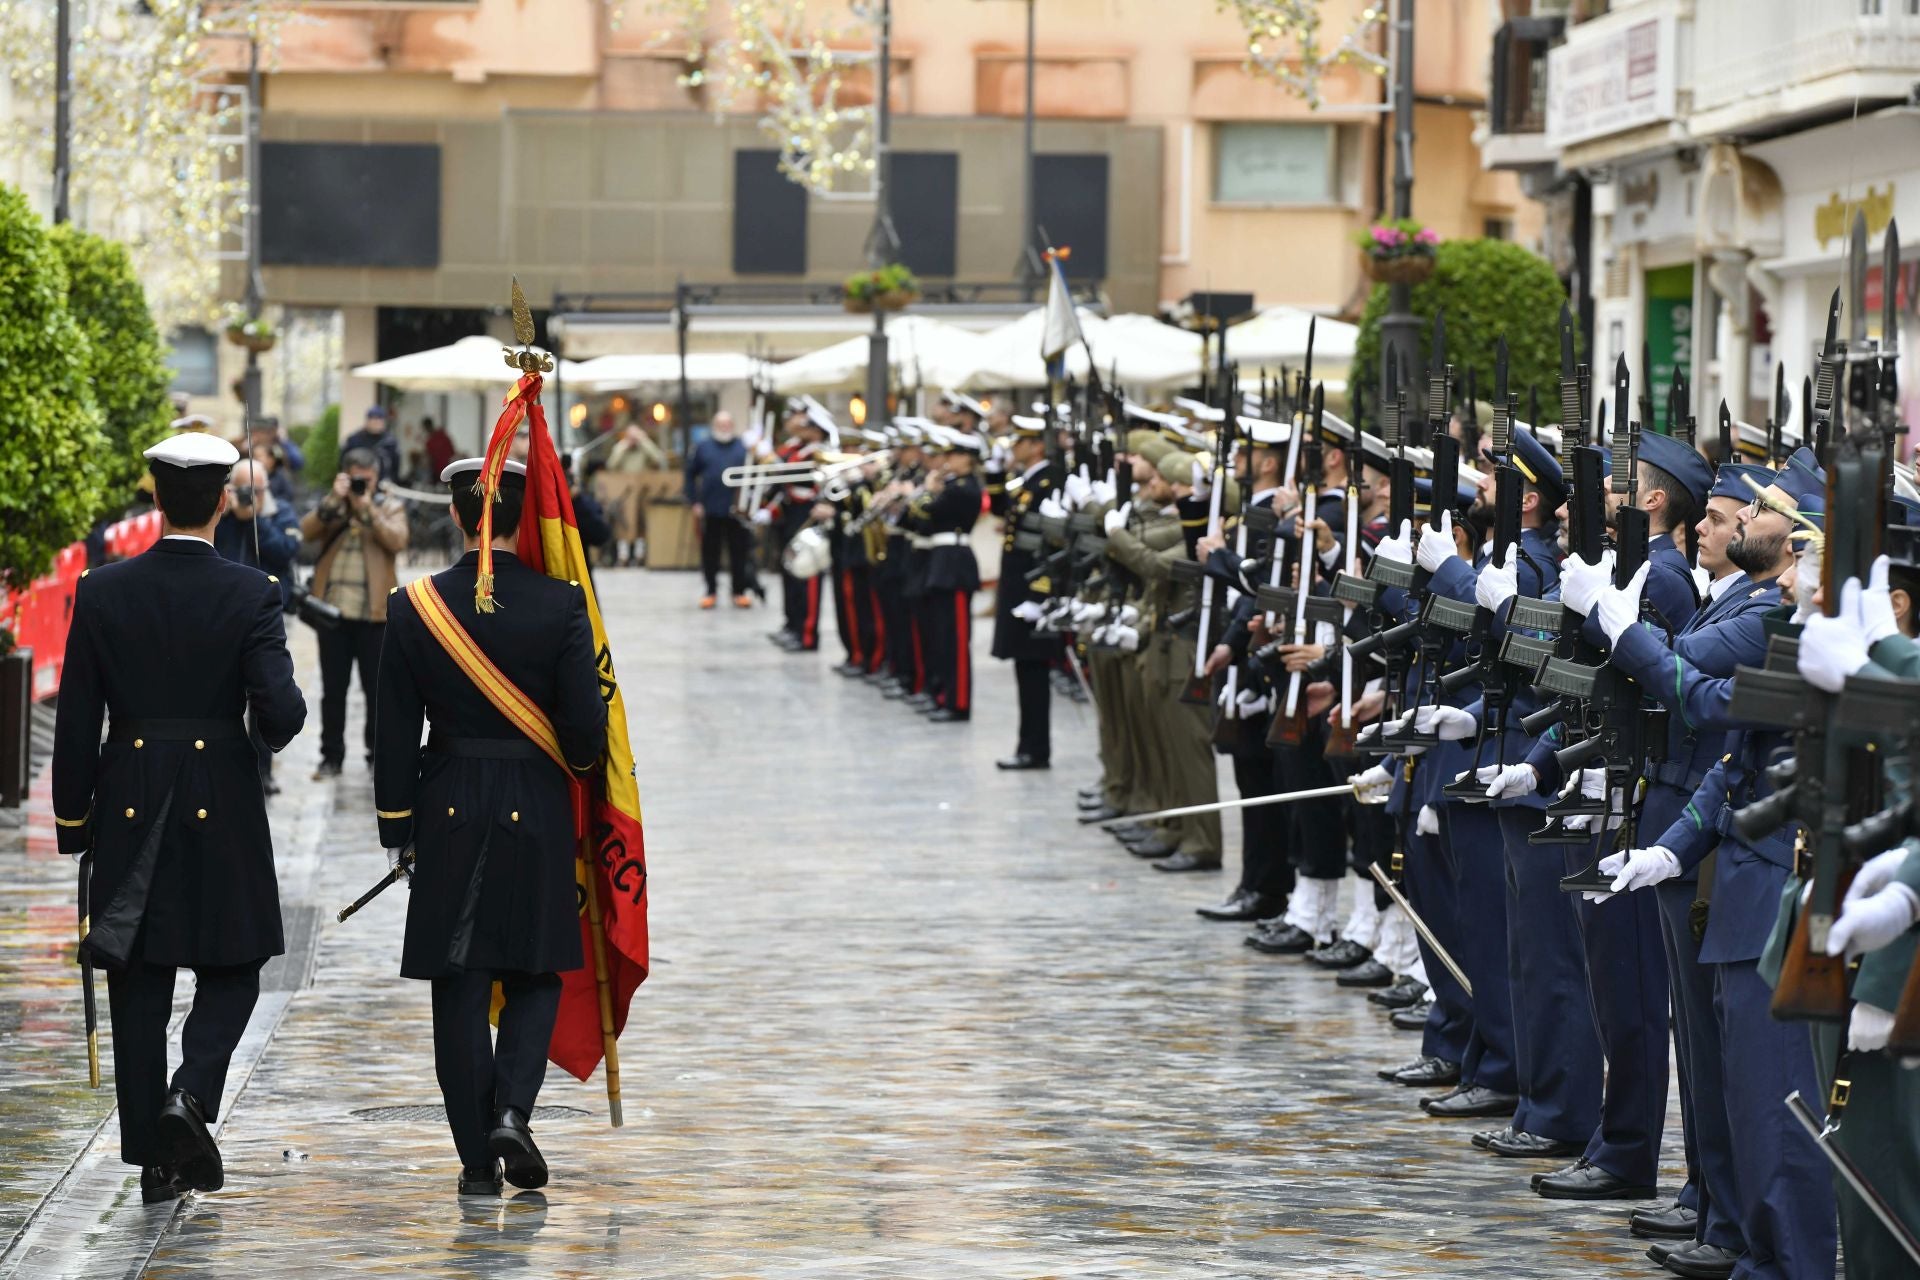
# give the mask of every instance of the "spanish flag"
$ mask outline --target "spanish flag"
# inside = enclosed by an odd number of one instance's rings
[[[595,643],[602,694],[608,705],[607,744],[598,777],[574,783],[576,834],[581,837],[582,856],[577,866],[585,968],[562,975],[562,999],[548,1059],[580,1080],[588,1079],[626,1023],[631,996],[647,976],[649,964],[647,878],[641,810],[623,700],[572,506],[569,485],[549,433],[539,397],[543,380],[538,372],[522,375],[496,423],[481,481],[497,489],[499,473],[523,419],[529,427],[525,504],[516,547],[520,560],[552,577],[578,582],[585,593]],[[608,1061],[609,1095],[618,1125],[617,1056]]]

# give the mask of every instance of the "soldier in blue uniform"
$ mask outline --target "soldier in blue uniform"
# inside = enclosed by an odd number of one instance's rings
[[[395,863],[411,844],[415,863],[400,973],[431,982],[436,1070],[462,1169],[457,1186],[461,1195],[499,1195],[502,1177],[523,1189],[545,1185],[549,1171],[529,1129],[560,999],[560,973],[583,965],[575,876],[576,847],[568,772],[496,706],[437,638],[409,590],[392,595],[380,676],[374,779],[380,838]],[[453,461],[443,472],[468,549],[460,561],[428,580],[439,601],[487,660],[547,717],[569,770],[583,777],[599,765],[607,722],[584,591],[523,564],[512,551],[525,493],[524,467],[508,462],[492,515],[495,612],[475,608],[482,496],[473,492],[483,459]],[[497,1044],[489,1040],[489,1011],[495,983],[504,990]]]
[[[234,446],[206,432],[178,433],[146,451],[165,533],[157,545],[137,557],[88,572],[76,591],[56,721],[52,792],[59,848],[67,854],[93,853],[91,928],[82,945],[90,959],[107,972],[122,1160],[142,1169],[142,1198],[149,1203],[223,1186],[224,1165],[208,1126],[217,1119],[230,1059],[257,1000],[260,966],[284,949],[274,858],[260,775],[244,718],[249,712],[261,741],[277,752],[300,731],[306,712],[283,636],[281,585],[270,575],[219,556],[213,531],[231,502],[227,473],[239,458]],[[195,970],[193,1006],[182,1032],[182,1063],[168,1081],[166,1035],[179,968]]]

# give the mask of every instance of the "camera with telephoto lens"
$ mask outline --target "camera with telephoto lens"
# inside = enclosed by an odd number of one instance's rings
[[[349,483],[349,491],[354,496],[363,496],[367,493],[369,486],[369,480],[365,477],[351,477]]]
[[[288,611],[295,613],[301,620],[317,630],[325,631],[337,628],[343,617],[340,608],[313,594],[305,583],[295,580],[291,585],[289,592]]]
[[[250,507],[254,505],[256,490],[254,485],[232,485],[233,501],[236,506]]]

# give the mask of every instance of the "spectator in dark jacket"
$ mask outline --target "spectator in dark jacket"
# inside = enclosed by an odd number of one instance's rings
[[[266,468],[257,461],[244,461],[234,466],[229,483],[229,508],[215,527],[214,548],[224,558],[251,566],[278,578],[283,602],[290,598],[293,568],[300,544],[296,514],[290,505],[282,505],[272,492]]]
[[[687,462],[685,474],[685,498],[694,509],[700,530],[701,564],[707,590],[700,602],[701,609],[713,609],[717,602],[717,589],[722,549],[727,551],[735,607],[748,608],[758,590],[751,561],[751,530],[735,516],[738,491],[724,484],[726,470],[747,463],[747,449],[737,437],[732,416],[723,410],[715,414],[707,436],[695,446]]]
[[[389,416],[386,408],[376,405],[368,409],[362,428],[348,437],[343,446],[341,456],[356,449],[365,449],[374,454],[378,463],[380,480],[389,483],[399,483],[401,471],[401,456],[397,439],[389,429]]]

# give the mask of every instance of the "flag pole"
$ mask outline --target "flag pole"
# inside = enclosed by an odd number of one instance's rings
[[[603,1046],[603,1065],[611,1127],[623,1128],[623,1119],[617,1046],[615,1034],[604,922],[592,831],[588,830],[581,834],[580,856],[582,860]]]

